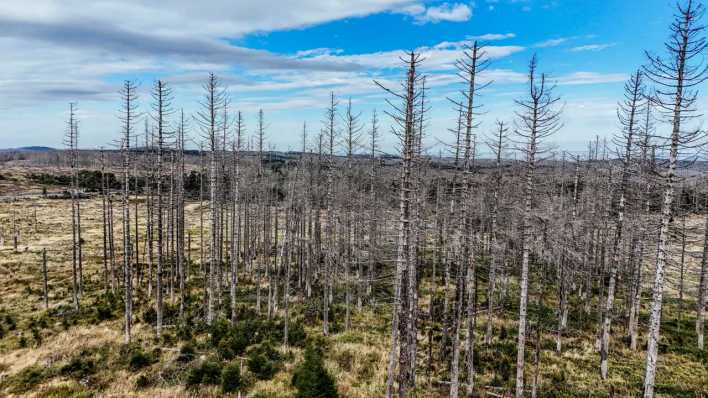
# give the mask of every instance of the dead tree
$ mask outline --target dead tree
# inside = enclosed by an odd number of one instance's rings
[[[372,285],[375,274],[375,263],[378,252],[378,246],[377,242],[378,238],[378,206],[372,206],[369,219],[368,240],[368,266],[366,282],[366,294],[370,302],[372,301]],[[369,132],[370,145],[369,196],[369,200],[371,204],[377,203],[377,192],[376,188],[377,182],[377,173],[378,169],[377,164],[377,154],[379,142],[378,119],[376,110],[372,111],[371,128]]]
[[[488,302],[487,313],[487,322],[484,342],[488,345],[491,344],[493,331],[493,319],[495,300],[496,277],[497,265],[499,258],[498,237],[497,228],[500,199],[500,191],[502,187],[503,177],[502,165],[503,153],[507,144],[508,136],[508,128],[503,121],[496,121],[496,133],[492,140],[488,143],[494,154],[496,160],[496,164],[494,176],[494,188],[492,196],[491,220],[490,233],[491,245],[490,250],[491,254],[487,298]]]
[[[42,248],[42,263],[43,285],[43,298],[45,310],[48,310],[48,290],[47,267],[47,261],[46,248]]]
[[[329,333],[329,314],[330,298],[332,294],[335,263],[335,236],[334,181],[334,175],[336,166],[334,155],[335,141],[337,138],[336,115],[338,102],[336,100],[333,91],[330,95],[330,103],[325,113],[324,128],[323,134],[327,142],[327,156],[326,158],[327,166],[325,204],[325,211],[326,217],[324,233],[328,242],[325,254],[325,263],[323,269],[323,333],[326,337]]]
[[[614,227],[615,233],[612,248],[612,256],[606,302],[603,311],[603,317],[600,354],[601,358],[601,377],[607,380],[609,342],[612,314],[614,304],[617,274],[620,261],[620,253],[625,221],[625,211],[632,158],[632,153],[639,116],[642,112],[644,97],[644,91],[641,71],[636,71],[625,85],[624,99],[619,105],[618,116],[622,130],[616,138],[617,144],[622,146],[623,153],[621,158],[622,166],[619,186],[615,194],[617,198],[614,219]]]
[[[459,237],[461,253],[458,275],[465,278],[464,283],[458,283],[458,301],[466,301],[467,331],[466,347],[467,395],[471,395],[474,388],[474,321],[475,317],[474,300],[476,293],[476,274],[475,252],[473,246],[472,208],[473,204],[472,180],[473,166],[476,149],[476,136],[473,131],[480,125],[476,118],[481,107],[476,101],[480,91],[487,87],[490,83],[480,83],[478,75],[486,70],[489,64],[489,60],[482,46],[476,40],[472,45],[464,50],[462,57],[456,63],[458,74],[465,85],[462,91],[463,101],[452,101],[458,109],[462,110],[464,117],[462,136],[462,177],[460,197],[461,213],[461,228],[459,232]],[[450,392],[450,398],[458,397],[459,381],[459,366],[457,362],[459,338],[456,334],[453,338],[453,361],[451,369]],[[460,328],[459,323],[462,322],[462,311],[456,311],[455,318],[455,330],[458,335]]]
[[[122,200],[123,224],[123,256],[124,278],[125,322],[125,334],[124,341],[127,345],[131,339],[132,315],[132,274],[130,258],[131,258],[130,209],[129,205],[130,185],[130,138],[134,135],[135,121],[138,116],[137,92],[137,85],[133,82],[128,80],[124,82],[121,93],[123,103],[119,117],[122,123],[121,151],[122,157],[122,171],[123,175]]]
[[[177,130],[177,165],[175,186],[176,190],[176,261],[178,277],[180,298],[179,313],[180,317],[184,317],[185,304],[187,293],[186,289],[188,273],[185,269],[189,264],[185,264],[185,229],[186,225],[185,210],[184,176],[185,170],[185,140],[187,125],[185,119],[184,111],[180,109],[180,119],[179,126]]]
[[[702,62],[707,43],[703,34],[704,26],[700,24],[705,11],[703,5],[692,0],[688,0],[685,4],[677,6],[678,11],[670,28],[671,34],[666,44],[668,57],[664,58],[647,53],[648,65],[643,68],[646,76],[658,86],[656,95],[653,101],[671,122],[672,128],[670,138],[668,166],[663,176],[664,188],[660,229],[657,248],[655,273],[650,314],[645,378],[643,398],[652,398],[654,394],[662,304],[663,300],[664,277],[670,226],[672,218],[677,164],[680,149],[686,149],[699,138],[700,130],[687,130],[685,125],[696,113],[697,86],[706,80],[707,67]]]
[[[109,287],[108,253],[108,236],[107,232],[108,228],[107,205],[107,199],[106,201],[107,192],[105,170],[105,159],[103,150],[101,147],[100,154],[101,187],[102,215],[102,237],[103,239],[102,256],[104,272],[104,281],[105,291],[107,294]],[[116,286],[111,286],[112,290],[114,290]]]
[[[515,398],[522,398],[524,394],[524,381],[526,330],[527,317],[529,260],[531,252],[532,238],[531,221],[533,213],[532,203],[535,189],[534,176],[538,157],[541,152],[540,145],[544,139],[556,132],[560,127],[559,117],[561,112],[555,108],[560,98],[553,94],[554,86],[547,83],[545,74],[537,75],[537,60],[535,54],[529,65],[529,71],[528,96],[515,101],[520,110],[516,112],[517,117],[515,131],[524,145],[521,149],[526,158],[526,165],[524,193],[524,206],[522,220],[522,257],[520,287],[519,323],[518,329],[516,385]]]
[[[230,290],[231,312],[231,319],[232,323],[236,323],[236,290],[238,282],[238,267],[240,256],[240,244],[241,240],[240,227],[240,208],[243,206],[240,201],[240,156],[242,135],[244,131],[244,124],[240,110],[236,116],[235,127],[235,136],[232,145],[232,161],[231,202],[232,209],[231,262],[231,277]]]
[[[376,82],[380,87],[400,101],[401,105],[394,104],[391,100],[386,100],[394,110],[386,112],[393,120],[396,134],[401,142],[401,150],[402,160],[400,181],[398,234],[395,279],[394,280],[394,298],[392,318],[391,343],[388,360],[386,391],[386,398],[392,398],[394,391],[394,378],[397,347],[401,344],[399,352],[399,398],[407,397],[410,389],[408,374],[412,358],[408,358],[409,348],[402,345],[409,338],[400,335],[401,325],[398,324],[409,310],[402,304],[404,279],[412,262],[410,247],[412,238],[410,222],[411,212],[411,194],[413,190],[411,175],[413,166],[416,142],[415,138],[416,107],[420,93],[418,85],[422,79],[417,70],[420,60],[420,55],[414,52],[409,52],[406,59],[401,58],[407,69],[407,77],[402,86],[402,92],[399,93]]]
[[[345,181],[348,188],[352,190],[349,194],[342,197],[344,201],[343,205],[345,213],[345,235],[344,233],[345,245],[344,279],[345,287],[345,330],[349,330],[351,326],[351,308],[352,295],[351,278],[350,274],[355,263],[357,263],[356,280],[357,308],[361,309],[361,286],[362,264],[354,255],[354,205],[356,189],[354,179],[354,160],[355,152],[358,147],[362,128],[359,121],[361,114],[353,111],[351,103],[351,99],[349,99],[344,117],[345,127],[344,138],[344,142],[346,154],[345,175]]]
[[[216,292],[216,277],[218,265],[218,255],[219,243],[217,234],[220,229],[219,220],[219,199],[217,181],[217,152],[219,148],[219,139],[217,135],[221,128],[223,121],[220,116],[220,112],[226,101],[226,94],[219,79],[211,72],[207,81],[203,86],[205,93],[201,105],[202,109],[197,114],[197,119],[204,137],[207,141],[209,148],[209,182],[211,237],[210,241],[209,264],[207,288],[207,323],[211,325],[215,317],[215,302],[220,292]]]
[[[78,152],[78,122],[76,118],[76,106],[73,102],[69,104],[69,118],[65,138],[65,143],[69,148],[71,175],[71,196],[72,238],[72,294],[74,309],[79,311],[80,287],[79,254],[79,228],[77,220],[79,216],[77,210],[78,206],[78,178],[77,174]],[[13,239],[14,251],[17,252],[17,229],[13,212]]]
[[[163,171],[163,155],[168,146],[168,140],[173,136],[169,130],[169,123],[167,119],[172,112],[172,91],[163,80],[158,80],[153,84],[152,93],[152,111],[151,115],[154,125],[154,135],[156,163],[155,169],[157,206],[155,210],[157,218],[157,258],[156,281],[156,337],[161,338],[163,318],[163,276],[166,259],[164,224]]]

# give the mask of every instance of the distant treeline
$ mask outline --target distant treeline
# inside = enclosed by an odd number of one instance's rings
[[[185,196],[192,198],[198,198],[200,193],[200,179],[203,179],[204,188],[204,194],[208,196],[208,175],[193,170],[185,175],[184,182]],[[102,174],[100,170],[80,170],[77,174],[79,188],[86,192],[101,192],[102,180]],[[54,186],[69,187],[71,184],[71,174],[30,173],[27,177],[30,180],[44,186]],[[150,183],[151,187],[155,188],[156,183],[152,176],[132,176],[130,179],[130,190],[139,194],[145,193],[146,181]],[[106,187],[109,191],[116,191],[122,189],[122,181],[112,172],[105,172],[104,175]],[[280,202],[285,197],[285,193],[282,182],[282,178],[276,180],[276,184],[271,187],[275,198]],[[275,163],[272,168],[276,173],[283,174],[281,173],[283,163]],[[169,186],[170,180],[169,175],[163,178],[163,186]],[[224,182],[228,191],[230,181]],[[1,175],[0,179],[5,179]]]

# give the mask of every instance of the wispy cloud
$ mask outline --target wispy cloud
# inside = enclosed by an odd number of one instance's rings
[[[269,69],[333,69],[356,69],[357,65],[340,63],[334,64],[322,63],[322,61],[302,60],[280,56],[266,51],[234,46],[218,40],[180,35],[160,35],[130,31],[114,25],[96,23],[80,25],[63,22],[33,22],[0,18],[0,37],[39,41],[63,47],[70,46],[109,52],[123,56],[147,56],[158,57],[163,56],[201,62],[234,64]]]
[[[554,47],[558,46],[570,40],[570,38],[562,37],[560,38],[556,38],[543,41],[536,44],[533,46],[539,48]]]
[[[517,34],[513,33],[506,33],[504,34],[494,33],[485,34],[476,36],[470,36],[469,38],[470,40],[493,41],[497,41],[515,38]]]
[[[562,37],[553,38],[543,41],[537,43],[533,45],[533,47],[540,48],[555,47],[571,41],[582,39],[588,40],[593,39],[597,36],[593,34],[589,34],[587,35],[581,35]]]
[[[570,51],[574,52],[595,51],[600,51],[605,49],[610,48],[616,45],[616,43],[608,43],[604,44],[592,44],[579,46],[571,48]]]
[[[625,74],[619,73],[611,73],[607,74],[581,71],[559,77],[557,81],[559,85],[578,85],[599,84],[616,83],[625,81],[629,77]]]

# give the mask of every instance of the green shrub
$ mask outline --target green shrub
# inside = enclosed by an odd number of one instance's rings
[[[221,340],[228,336],[229,332],[230,326],[229,322],[224,319],[219,319],[213,323],[210,329],[211,341],[213,347],[218,347]]]
[[[36,327],[32,327],[31,332],[34,340],[37,346],[40,346],[42,342],[42,339],[41,334],[38,328]]]
[[[181,347],[179,355],[177,358],[177,362],[187,363],[192,361],[195,357],[196,353],[194,347],[189,342]]]
[[[191,368],[187,375],[186,382],[187,387],[193,387],[198,385],[201,384],[202,379],[203,375],[201,371],[201,367]]]
[[[98,323],[102,321],[108,320],[113,318],[113,309],[108,304],[102,303],[98,303],[95,308],[96,312],[95,317],[95,322]]]
[[[152,307],[150,307],[144,311],[142,315],[142,319],[144,323],[149,324],[155,324],[157,317],[155,309]]]
[[[221,377],[221,387],[223,392],[228,393],[236,391],[241,385],[240,368],[238,364],[234,363],[230,363],[222,370]]]
[[[292,380],[292,384],[296,387],[297,391],[295,398],[337,398],[338,395],[334,380],[324,367],[322,356],[318,350],[311,346],[306,349],[304,362],[295,370]]]
[[[293,324],[289,325],[288,336],[288,344],[293,346],[300,347],[304,346],[304,344],[307,338],[307,335],[302,324],[298,322]]]
[[[5,317],[5,322],[8,327],[8,330],[15,330],[16,328],[16,322],[15,318],[11,315],[10,314],[6,314]]]
[[[247,362],[248,367],[255,377],[261,380],[267,380],[272,378],[279,369],[281,358],[280,354],[275,350],[269,342],[266,342],[256,347],[250,351]]]
[[[219,363],[211,361],[207,361],[202,364],[202,384],[215,385],[219,385],[221,378],[221,366]]]
[[[92,374],[96,372],[96,366],[94,361],[90,358],[85,358],[82,354],[71,359],[68,363],[61,367],[60,371],[63,375],[75,378],[76,379],[81,379]]]
[[[188,319],[187,321],[179,323],[176,330],[176,334],[178,339],[182,341],[190,341],[193,337],[193,333],[191,323]]]
[[[205,361],[199,366],[191,369],[187,378],[187,385],[192,387],[200,384],[213,385],[218,385],[221,380],[221,366],[219,363],[212,361]]]
[[[128,362],[128,366],[132,371],[136,371],[152,364],[154,360],[151,355],[146,354],[142,349],[139,348],[134,350],[130,355]]]
[[[136,379],[135,383],[135,387],[138,389],[143,389],[149,387],[152,383],[151,379],[146,375],[142,374]]]

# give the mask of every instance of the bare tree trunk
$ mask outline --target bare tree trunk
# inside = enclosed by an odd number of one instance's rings
[[[171,91],[163,81],[159,80],[154,83],[152,96],[154,103],[153,108],[155,112],[153,119],[156,124],[157,143],[156,154],[156,186],[157,206],[156,210],[157,220],[157,258],[156,281],[156,335],[159,340],[162,334],[163,314],[163,296],[164,292],[163,281],[166,252],[165,247],[164,229],[163,188],[163,152],[165,149],[165,142],[168,134],[166,117],[170,111],[171,98],[170,97]]]
[[[43,298],[45,310],[48,310],[48,290],[47,267],[47,261],[46,248],[42,248],[42,263],[43,285]]]
[[[398,235],[396,266],[394,285],[394,302],[392,314],[391,345],[388,358],[386,389],[386,398],[392,398],[394,390],[394,380],[396,352],[399,341],[399,322],[403,308],[401,304],[403,279],[404,271],[410,263],[410,243],[411,171],[413,159],[415,142],[414,121],[414,112],[416,93],[416,84],[418,80],[416,69],[420,57],[412,51],[406,64],[408,68],[406,90],[405,94],[398,94],[386,89],[389,92],[402,99],[405,107],[402,113],[394,117],[403,130],[400,136],[403,144],[402,149],[403,162],[401,171],[400,184]],[[399,396],[406,397],[408,393],[406,385],[399,382]],[[408,347],[400,347],[400,355],[407,351]],[[405,369],[399,369],[399,374],[405,375]]]
[[[706,286],[708,282],[708,217],[706,217],[704,231],[703,254],[702,253],[700,280],[698,289],[697,302],[696,332],[697,336],[697,345],[700,350],[704,350],[704,313],[706,297]]]
[[[672,37],[666,44],[670,59],[666,61],[660,58],[649,55],[649,65],[644,68],[650,78],[667,88],[668,92],[659,92],[653,102],[672,115],[672,128],[668,164],[668,169],[664,177],[665,181],[660,231],[658,240],[655,273],[650,314],[645,376],[643,398],[653,398],[657,364],[665,269],[669,236],[669,229],[672,219],[676,172],[678,160],[679,147],[689,147],[699,138],[698,131],[683,131],[681,123],[692,116],[697,93],[691,89],[705,80],[706,69],[700,65],[706,47],[706,43],[700,21],[705,9],[702,4],[689,0],[687,4],[677,6],[678,10],[671,26]]]
[[[80,202],[77,197],[76,204],[76,220],[77,240],[78,262],[78,294],[79,298],[83,297],[83,254],[82,247],[83,243],[81,235],[82,230],[81,225],[81,219]]]
[[[184,119],[184,113],[182,109],[180,112],[180,126],[177,132],[178,134],[177,140],[178,148],[178,159],[176,179],[176,237],[176,258],[179,283],[179,289],[180,299],[179,312],[180,318],[184,317],[185,304],[187,293],[186,289],[187,277],[185,270],[185,258],[184,254],[185,238],[185,211],[184,188],[184,180],[185,164],[184,157],[185,133],[186,125]]]
[[[540,83],[536,82],[536,71],[537,63],[535,55],[530,62],[529,71],[529,98],[516,101],[524,109],[519,115],[521,129],[517,129],[517,133],[527,140],[526,155],[526,169],[522,226],[522,262],[520,287],[519,323],[518,330],[515,398],[522,398],[524,394],[524,381],[525,353],[529,274],[529,261],[531,246],[531,228],[532,206],[534,187],[534,176],[537,156],[541,139],[554,133],[558,128],[559,113],[553,109],[559,98],[552,95],[552,88],[546,85],[544,73],[540,77]]]
[[[232,323],[236,323],[236,291],[238,280],[238,269],[240,253],[240,242],[241,238],[240,231],[240,192],[239,188],[240,176],[240,160],[241,138],[243,123],[240,111],[238,112],[236,122],[236,135],[232,149],[233,153],[233,173],[231,185],[232,191],[232,207],[231,250],[231,277],[230,290],[231,312],[231,319]]]
[[[497,221],[498,217],[499,199],[500,190],[502,185],[502,153],[504,149],[505,140],[508,129],[503,122],[497,122],[497,131],[496,142],[491,146],[496,155],[496,170],[491,217],[491,225],[490,229],[491,239],[491,254],[489,276],[489,283],[487,295],[488,304],[487,313],[487,322],[484,342],[488,345],[491,344],[493,329],[493,314],[495,302],[496,272],[498,259]]]
[[[77,312],[79,310],[80,286],[79,272],[78,268],[79,230],[77,223],[78,193],[77,191],[78,185],[76,170],[77,164],[77,151],[78,133],[77,122],[75,118],[75,103],[70,103],[70,111],[66,139],[70,149],[71,185],[72,245],[72,293],[74,308]],[[13,241],[14,251],[17,252],[18,236],[15,213],[13,211]]]
[[[131,245],[129,195],[130,185],[130,140],[134,127],[134,121],[137,111],[137,104],[136,85],[130,81],[125,81],[122,92],[124,104],[122,110],[121,119],[123,123],[123,133],[121,149],[122,151],[123,185],[122,205],[123,215],[123,255],[124,277],[125,315],[125,334],[124,341],[127,345],[131,340],[132,316],[132,277],[131,273],[132,269],[130,260],[132,247]]]
[[[109,228],[108,232],[109,238],[109,257],[111,261],[111,290],[114,295],[116,292],[116,285],[117,271],[115,251],[114,234],[114,226],[113,207],[113,203],[111,195],[109,193],[108,200],[108,213],[109,219],[108,224]]]
[[[216,281],[218,270],[221,266],[218,262],[220,253],[220,245],[219,236],[221,227],[219,223],[220,217],[219,211],[220,207],[217,182],[217,152],[219,148],[217,133],[225,121],[218,120],[220,108],[226,105],[226,98],[220,82],[212,72],[204,86],[206,91],[203,109],[199,114],[198,120],[209,145],[209,182],[211,235],[210,242],[209,264],[207,288],[207,322],[210,326],[215,318],[215,304],[220,292],[217,290]]]
[[[621,255],[620,249],[623,236],[626,193],[629,183],[629,172],[633,142],[633,137],[636,124],[636,119],[641,105],[640,101],[644,97],[641,72],[637,71],[625,86],[625,101],[620,104],[619,118],[624,130],[620,138],[624,138],[625,143],[620,185],[617,193],[619,200],[616,211],[615,226],[615,234],[612,249],[612,261],[610,265],[609,283],[606,302],[603,313],[603,318],[600,353],[601,357],[601,377],[607,380],[608,366],[609,341],[616,284],[616,279]]]

